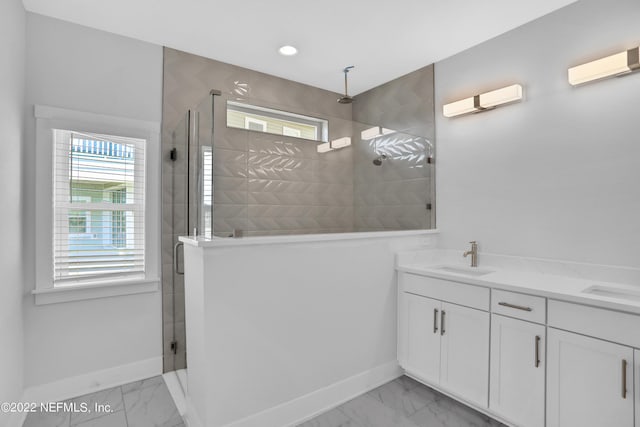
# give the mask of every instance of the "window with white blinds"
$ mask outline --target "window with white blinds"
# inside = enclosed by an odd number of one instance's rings
[[[54,140],[53,243],[53,277],[56,287],[75,281],[144,275],[145,269],[145,152],[146,140],[140,139],[54,129]]]

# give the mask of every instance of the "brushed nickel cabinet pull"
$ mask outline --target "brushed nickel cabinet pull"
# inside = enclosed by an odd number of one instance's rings
[[[437,322],[438,313],[438,309],[434,309],[433,326],[433,332],[434,334],[437,333],[438,329]]]
[[[627,362],[624,358],[622,361],[622,398],[626,400],[627,388]]]
[[[535,367],[538,368],[540,364],[539,348],[540,340],[541,340],[540,336],[535,336]]]
[[[533,308],[517,305],[512,304],[505,302],[499,302],[498,305],[510,308],[526,311],[531,312]]]
[[[445,314],[446,314],[444,310],[442,310],[441,315],[441,323],[440,327],[441,331],[441,335],[444,335],[445,333]]]

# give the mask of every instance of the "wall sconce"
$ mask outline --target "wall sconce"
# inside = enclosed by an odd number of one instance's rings
[[[396,131],[378,126],[374,126],[365,130],[361,132],[361,140],[370,140],[381,136],[390,134]]]
[[[446,117],[452,117],[471,113],[475,113],[495,108],[497,106],[512,103],[522,99],[523,90],[521,85],[517,84],[506,87],[471,97],[462,100],[443,105],[443,115]]]
[[[636,47],[626,51],[609,56],[568,69],[568,79],[570,84],[574,86],[601,79],[613,76],[618,76],[630,73],[636,70],[640,69],[640,48]]]
[[[317,145],[317,153],[324,153],[338,149],[346,147],[351,145],[351,137],[343,137],[332,141]]]

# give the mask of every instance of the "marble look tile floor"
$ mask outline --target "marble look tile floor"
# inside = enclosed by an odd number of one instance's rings
[[[298,426],[299,427],[499,427],[507,427],[502,424],[455,401],[405,376],[404,376],[383,385],[340,406]]]
[[[158,376],[149,379],[132,383],[79,397],[64,402],[74,404],[80,409],[84,402],[89,409],[94,409],[96,404],[103,405],[109,405],[110,412],[89,412],[29,413],[22,427],[184,427],[183,421],[176,407],[162,376]]]

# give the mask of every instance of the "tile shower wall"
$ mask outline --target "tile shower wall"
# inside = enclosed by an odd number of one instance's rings
[[[395,133],[369,140],[361,140],[356,144],[354,170],[354,226],[357,231],[367,231],[435,228],[434,167],[426,162],[429,155],[434,155],[435,122],[433,89],[434,85],[434,66],[430,65],[358,95],[353,105],[353,121],[361,123],[369,123],[392,129]],[[372,161],[382,153],[388,157],[380,166],[375,166]],[[428,203],[432,209],[427,209]]]
[[[222,90],[223,96],[214,98],[214,199],[214,230],[218,236],[227,236],[239,228],[247,235],[298,234],[353,231],[354,204],[353,199],[353,149],[349,148],[318,155],[315,142],[230,128],[226,128],[225,99],[244,101],[258,100],[272,107],[329,120],[330,139],[351,135],[351,106],[336,103],[339,94],[171,49],[164,48],[163,128],[162,133],[163,155],[163,304],[165,372],[186,367],[184,311],[184,276],[175,275],[172,268],[173,246],[178,236],[187,233],[186,204],[186,189],[187,169],[184,154],[178,151],[178,161],[170,161],[169,152],[175,146],[185,145],[187,123],[185,116],[188,110],[197,108],[207,97],[211,89]],[[178,343],[177,355],[173,355],[170,346],[175,335]]]

